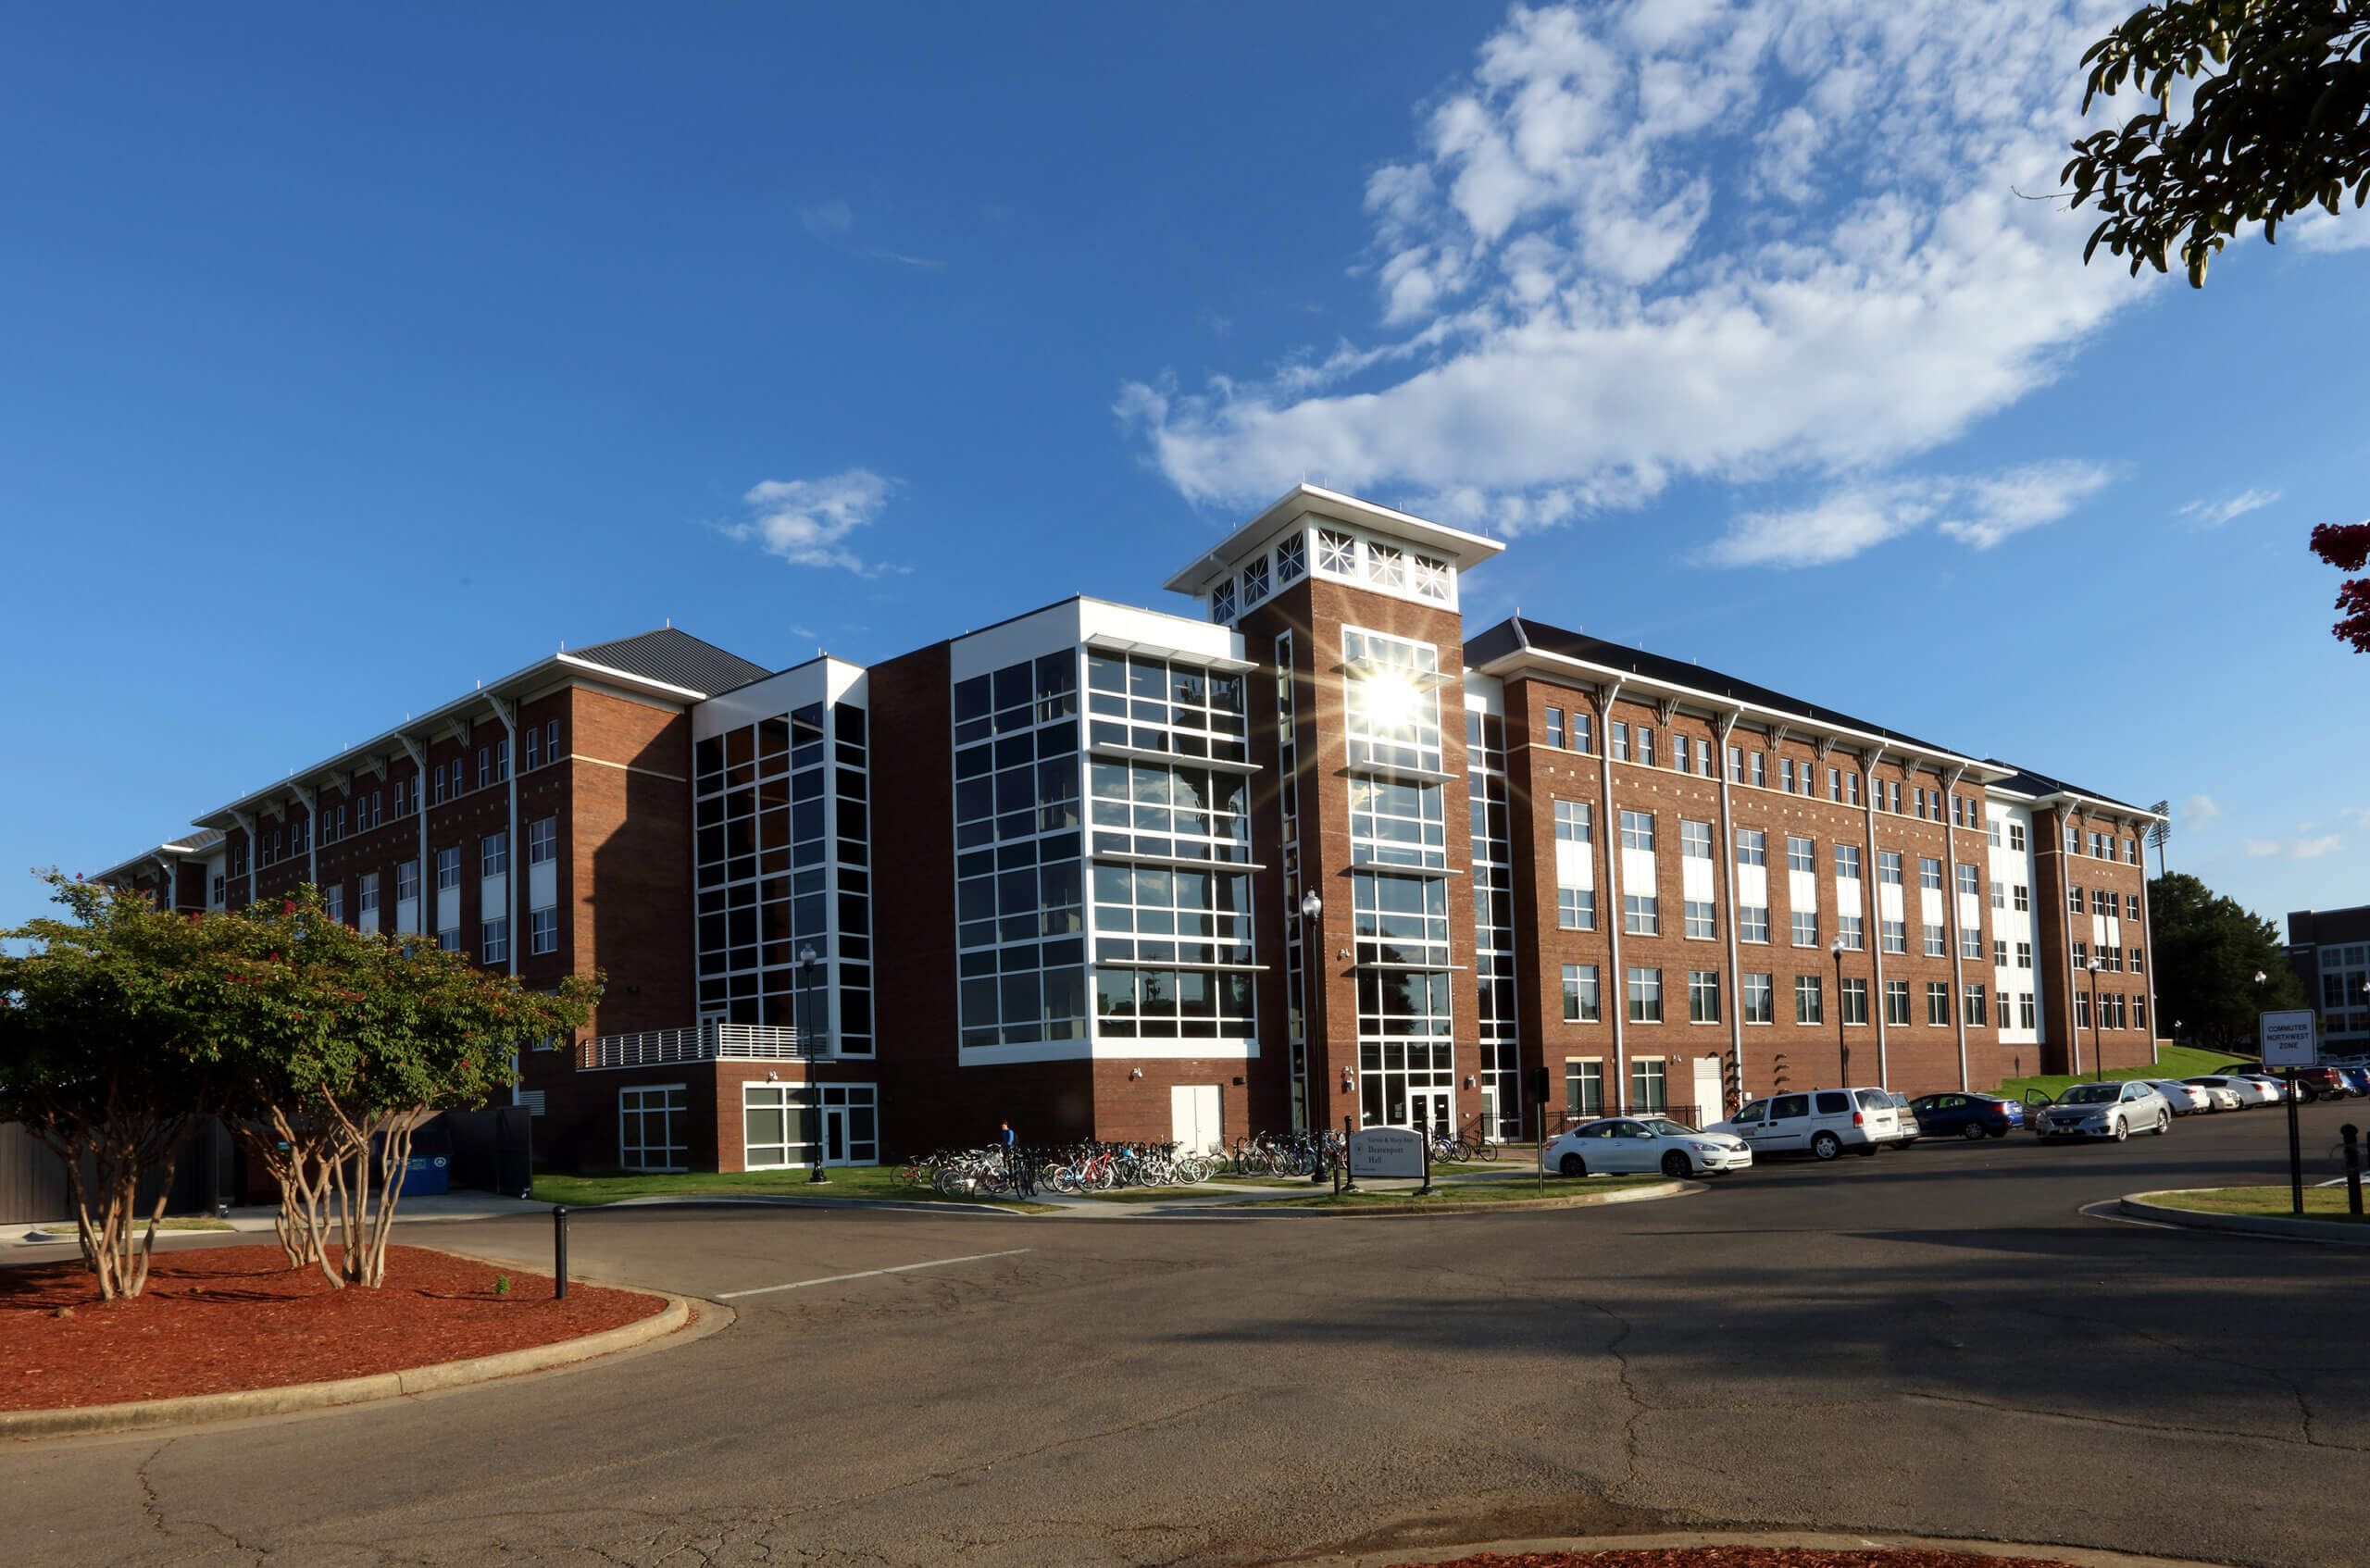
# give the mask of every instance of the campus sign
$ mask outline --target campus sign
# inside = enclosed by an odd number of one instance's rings
[[[1421,1178],[1426,1176],[1424,1138],[1421,1134],[1403,1128],[1380,1126],[1352,1133],[1348,1140],[1349,1168],[1352,1177]]]
[[[2286,1010],[2261,1014],[2258,1039],[2262,1048],[2262,1061],[2266,1067],[2294,1067],[2317,1065],[2318,1055],[2314,1034],[2315,1014],[2309,1010]]]

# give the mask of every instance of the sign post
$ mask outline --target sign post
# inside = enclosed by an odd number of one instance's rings
[[[2309,1010],[2282,1010],[2260,1014],[2258,1038],[2265,1068],[2279,1068],[2285,1076],[2292,1213],[2300,1217],[2304,1213],[2296,1068],[2318,1064],[2318,1050],[2314,1032],[2315,1014]]]
[[[1547,1067],[1542,1064],[1531,1070],[1529,1085],[1530,1097],[1537,1108],[1536,1118],[1538,1139],[1536,1179],[1539,1194],[1544,1197],[1545,1155],[1548,1140],[1545,1136],[1545,1107],[1549,1099],[1550,1078]]]

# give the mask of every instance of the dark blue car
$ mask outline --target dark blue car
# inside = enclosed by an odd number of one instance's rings
[[[1944,1092],[1920,1097],[1910,1101],[1923,1136],[1929,1139],[1957,1136],[1972,1141],[1989,1138],[2004,1138],[2024,1123],[2024,1107],[2017,1101],[1977,1093]]]

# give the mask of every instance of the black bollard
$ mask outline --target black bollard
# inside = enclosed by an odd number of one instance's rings
[[[568,1209],[564,1206],[555,1206],[553,1210],[555,1262],[554,1276],[555,1299],[565,1300],[568,1294]]]
[[[2349,1122],[2340,1128],[2347,1184],[2349,1211],[2354,1217],[2364,1214],[2363,1181],[2364,1154],[2358,1126]]]

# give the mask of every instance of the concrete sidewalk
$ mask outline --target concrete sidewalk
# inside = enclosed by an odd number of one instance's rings
[[[456,1192],[408,1197],[400,1200],[395,1218],[398,1224],[418,1221],[462,1221],[550,1213],[552,1204],[479,1192]],[[271,1233],[277,1205],[248,1205],[230,1209],[219,1226],[159,1230],[159,1243],[180,1236],[221,1234],[223,1229],[244,1233]],[[0,1247],[74,1245],[76,1238],[76,1223],[69,1217],[38,1224],[0,1226]]]

